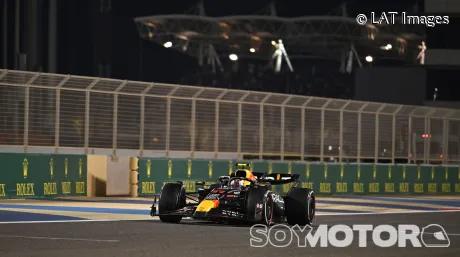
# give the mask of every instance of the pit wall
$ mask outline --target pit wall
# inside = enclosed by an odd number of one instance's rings
[[[382,165],[349,163],[351,164],[329,163],[325,164],[297,162],[261,161],[246,161],[238,160],[238,162],[246,162],[251,163],[251,170],[255,172],[281,173],[300,174],[301,187],[312,188],[318,195],[343,194],[361,194],[365,195],[386,194],[416,194],[423,195],[450,194],[460,194],[460,166],[396,165]],[[187,191],[197,191],[196,181],[206,182],[207,184],[216,183],[219,176],[228,175],[236,170],[235,164],[237,160],[203,160],[138,158],[138,179],[137,183],[139,196],[147,196],[159,193],[163,184],[169,181],[184,181]],[[273,190],[281,193],[286,193],[292,185],[288,184],[283,186],[276,186]]]
[[[236,169],[235,164],[237,160],[169,159],[160,158],[114,157],[103,155],[22,154],[14,153],[0,153],[0,198],[23,198],[79,196],[151,196],[159,193],[164,183],[174,181],[184,181],[187,191],[192,192],[198,190],[197,181],[209,184],[217,183],[219,176],[228,175]],[[300,162],[256,161],[237,161],[251,163],[251,171],[258,172],[300,174],[301,187],[311,188],[319,195],[344,194],[361,194],[365,195],[386,194],[416,194],[421,195],[460,194],[460,166],[454,166],[359,164],[355,163],[346,164],[334,163],[323,164]],[[273,187],[275,192],[286,193],[291,184]]]
[[[0,198],[23,198],[46,197],[69,196],[87,196],[87,155],[81,155],[37,154],[0,153]]]

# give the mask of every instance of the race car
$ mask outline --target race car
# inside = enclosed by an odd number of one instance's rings
[[[312,189],[299,187],[298,174],[264,173],[252,173],[249,169],[249,164],[236,163],[238,169],[229,176],[220,176],[218,184],[214,184],[206,188],[201,188],[196,192],[186,192],[184,183],[180,181],[165,183],[162,188],[159,197],[155,197],[151,209],[151,216],[159,216],[161,221],[171,223],[179,223],[184,216],[199,220],[206,220],[221,223],[232,220],[238,220],[255,224],[271,225],[286,222],[290,225],[312,225],[315,216],[316,204],[316,198]],[[272,185],[279,185],[293,183],[285,196],[272,192]],[[196,182],[197,185],[204,185],[204,182]]]

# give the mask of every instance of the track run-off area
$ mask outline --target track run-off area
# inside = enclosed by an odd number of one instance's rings
[[[373,234],[380,234],[379,238],[386,240],[390,237],[387,231],[367,231],[365,238],[357,230],[350,230],[349,234],[338,232],[334,237],[339,241],[351,236],[352,242],[345,247],[336,247],[330,243],[324,248],[319,240],[316,246],[305,244],[294,235],[306,235],[301,233],[292,233],[288,227],[273,227],[270,236],[276,246],[269,243],[263,247],[251,247],[251,227],[247,225],[223,225],[185,219],[180,224],[167,224],[149,216],[152,199],[126,198],[76,198],[37,200],[29,200],[9,199],[0,201],[0,257],[11,256],[84,257],[149,256],[323,256],[377,256],[426,257],[459,256],[460,250],[460,200],[455,197],[373,197],[350,196],[348,197],[318,197],[316,220],[311,228],[313,233],[326,225],[330,228],[336,225],[344,225],[352,228],[357,225],[370,225],[374,228],[380,225],[390,225],[398,229],[398,225],[416,225],[421,229],[433,224],[441,226],[445,231],[422,231],[417,237],[432,246],[438,243],[442,245],[447,242],[444,237],[439,238],[440,233],[446,236],[449,243],[448,247],[414,247],[408,240],[405,247],[400,247],[399,241],[389,247],[382,247],[375,244]],[[282,239],[283,235],[288,237],[282,241],[278,241],[273,238],[278,231],[277,238]],[[361,245],[365,239],[365,248]]]

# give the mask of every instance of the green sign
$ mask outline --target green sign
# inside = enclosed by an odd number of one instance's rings
[[[250,169],[254,172],[281,173],[300,174],[301,187],[311,188],[319,195],[344,194],[460,194],[460,166],[432,166],[368,164],[321,163],[293,162],[267,161],[237,161],[251,163]],[[145,196],[159,193],[163,184],[170,181],[184,181],[187,191],[192,192],[197,190],[195,181],[203,181],[208,184],[217,183],[219,176],[228,175],[236,169],[235,164],[237,160],[216,160],[139,158],[139,196]],[[291,185],[273,186],[273,191],[286,194]]]
[[[30,154],[0,153],[1,168],[0,179],[0,197],[17,197],[21,198],[30,197],[46,197],[87,195],[86,187],[87,179],[87,159],[85,155],[69,155],[47,154]]]

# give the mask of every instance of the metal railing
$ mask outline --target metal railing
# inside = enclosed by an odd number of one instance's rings
[[[417,161],[423,163],[441,162],[446,164],[460,162],[460,110],[387,104],[259,92],[138,82],[98,78],[7,70],[0,70],[0,146],[1,151],[39,152],[44,150],[59,153],[67,152],[92,154],[101,152],[117,155],[124,155],[205,158],[249,158],[299,159],[314,158],[319,160],[354,161],[397,162],[400,158],[407,162]],[[429,134],[429,138],[422,138],[423,133]]]

